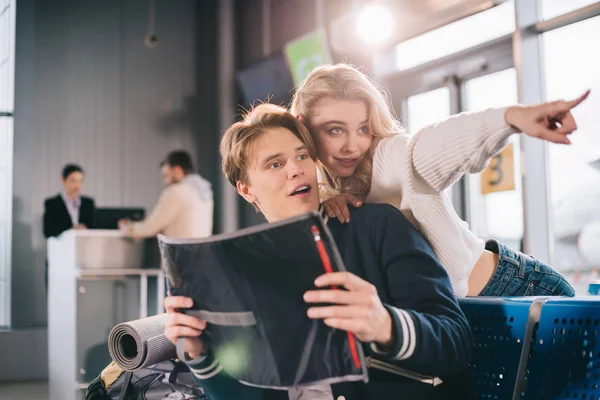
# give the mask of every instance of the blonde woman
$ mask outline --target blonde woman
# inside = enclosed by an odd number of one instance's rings
[[[324,206],[329,216],[349,221],[348,203],[356,207],[363,203],[387,203],[399,209],[414,226],[425,236],[448,273],[457,297],[481,295],[486,296],[574,295],[574,290],[556,270],[529,256],[511,249],[496,240],[484,241],[473,234],[466,223],[459,218],[444,191],[466,173],[477,173],[485,168],[488,161],[506,145],[510,136],[519,132],[555,143],[570,144],[568,136],[577,128],[570,110],[587,98],[589,91],[574,101],[560,101],[532,106],[514,106],[456,115],[444,121],[424,128],[410,136],[402,129],[384,92],[363,73],[348,64],[318,66],[296,91],[290,111],[307,126],[317,146]]]

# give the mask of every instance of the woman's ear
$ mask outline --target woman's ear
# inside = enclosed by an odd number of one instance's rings
[[[306,121],[304,116],[305,115],[299,114],[296,116],[297,120],[303,124],[305,124]]]
[[[253,193],[252,188],[248,185],[240,181],[236,182],[236,187],[239,194],[248,202],[252,204],[256,203],[256,197]]]

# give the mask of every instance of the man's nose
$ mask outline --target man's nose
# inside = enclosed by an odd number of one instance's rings
[[[291,179],[295,178],[304,174],[304,170],[303,168],[298,161],[294,161],[289,163],[288,164],[288,178]]]

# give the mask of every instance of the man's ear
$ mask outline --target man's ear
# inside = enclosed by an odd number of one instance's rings
[[[257,199],[253,192],[251,187],[248,185],[240,181],[236,182],[236,187],[238,192],[245,200],[251,204],[257,203]]]

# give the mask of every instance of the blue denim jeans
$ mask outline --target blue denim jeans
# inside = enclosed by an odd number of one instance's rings
[[[528,255],[513,250],[495,240],[486,241],[485,249],[499,255],[498,265],[491,279],[481,292],[479,296],[567,296],[572,297],[576,294],[571,286],[560,273],[551,267]]]

